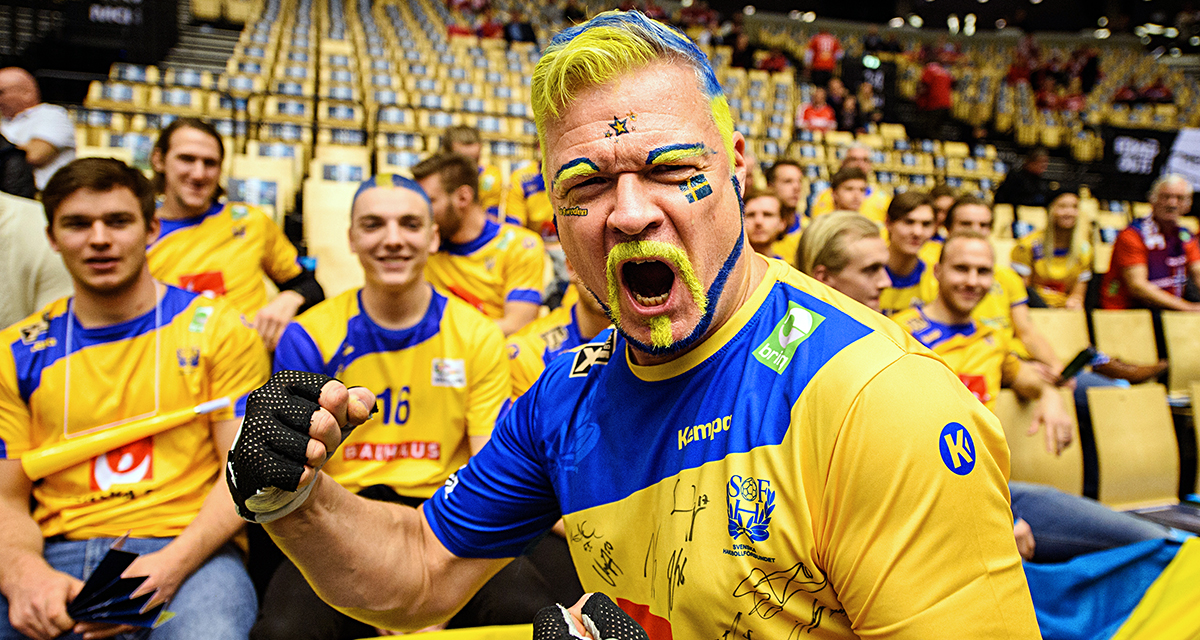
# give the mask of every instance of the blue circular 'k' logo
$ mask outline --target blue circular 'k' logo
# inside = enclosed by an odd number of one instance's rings
[[[950,422],[940,432],[938,445],[942,460],[948,469],[958,475],[967,475],[974,469],[976,457],[976,449],[970,434],[967,429],[957,422]]]

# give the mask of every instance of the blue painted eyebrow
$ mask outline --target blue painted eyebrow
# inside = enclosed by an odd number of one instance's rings
[[[699,143],[685,143],[668,145],[651,150],[648,154],[646,164],[650,165],[674,162],[683,159],[704,155],[710,152],[704,143]]]

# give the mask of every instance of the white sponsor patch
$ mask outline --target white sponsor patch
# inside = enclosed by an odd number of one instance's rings
[[[462,359],[456,359],[434,358],[432,362],[432,386],[443,387],[462,388],[466,386],[465,364]]]

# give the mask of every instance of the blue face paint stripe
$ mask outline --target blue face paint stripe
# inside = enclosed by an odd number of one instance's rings
[[[664,154],[669,152],[676,151],[691,150],[695,149],[699,151],[698,155],[704,154],[706,145],[703,143],[682,143],[663,146],[652,150],[648,154],[646,164],[654,164],[657,159]]]

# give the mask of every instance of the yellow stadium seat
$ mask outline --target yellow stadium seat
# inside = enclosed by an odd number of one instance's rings
[[[1012,238],[1012,225],[1015,214],[1012,204],[996,204],[993,208],[993,216],[992,235],[996,238]]]
[[[132,166],[134,158],[134,153],[132,149],[121,147],[94,146],[80,147],[76,149],[76,158],[94,157],[105,158],[114,158]]]
[[[1081,351],[1090,345],[1087,323],[1086,312],[1082,309],[1029,308],[1030,319],[1034,326],[1049,342],[1057,358],[1064,363],[1068,363]]]
[[[151,87],[148,108],[154,112],[170,114],[181,116],[199,116],[204,114],[207,91],[182,87]]]
[[[333,182],[312,178],[305,181],[303,188],[304,233],[308,254],[316,260],[316,276],[328,299],[363,284],[363,272],[356,256],[350,252],[347,239],[352,198],[358,186],[358,182]]]
[[[1187,393],[1193,384],[1200,382],[1200,315],[1191,312],[1163,311],[1162,316],[1163,328],[1170,368],[1169,373],[1170,392],[1174,394]]]
[[[267,122],[282,122],[300,124],[311,124],[313,116],[313,100],[306,98],[272,95],[265,98],[263,118]]]
[[[276,214],[276,221],[280,222],[283,216],[292,210],[296,191],[296,182],[293,159],[283,157],[266,157],[241,154],[230,154],[230,180],[239,180],[243,182],[258,180],[262,183],[273,183],[275,196],[272,203],[266,195],[272,189],[265,184],[246,184],[246,192],[252,194],[262,194],[261,198],[249,198],[252,204],[260,204],[260,201],[272,204]],[[230,193],[235,192],[231,186]]]
[[[147,103],[147,85],[122,82],[106,82],[94,81],[89,85],[89,89],[84,101],[84,106],[92,109],[137,110],[143,110]]]
[[[1004,430],[1010,453],[1011,480],[1051,486],[1072,495],[1081,495],[1083,488],[1083,469],[1082,450],[1078,443],[1078,427],[1074,422],[1075,412],[1072,392],[1066,388],[1058,390],[1067,414],[1072,417],[1073,443],[1057,456],[1046,450],[1044,434],[1040,432],[1032,436],[1026,435],[1031,424],[1036,404],[1032,402],[1022,402],[1013,390],[1002,389],[997,398],[995,412]]]
[[[1131,509],[1176,503],[1179,484],[1179,453],[1172,419],[1164,387],[1157,384],[1145,384],[1128,388],[1116,387],[1094,387],[1087,390],[1099,465],[1099,500],[1114,509]]]
[[[1027,229],[1029,233],[1038,233],[1046,227],[1048,214],[1045,207],[1027,206],[1018,206],[1015,213],[1018,221],[1028,225]]]
[[[1151,314],[1149,310],[1142,309],[1128,310],[1115,310],[1095,309],[1092,315],[1095,344],[1098,349],[1111,357],[1137,364],[1155,364],[1158,360],[1157,348]]]

